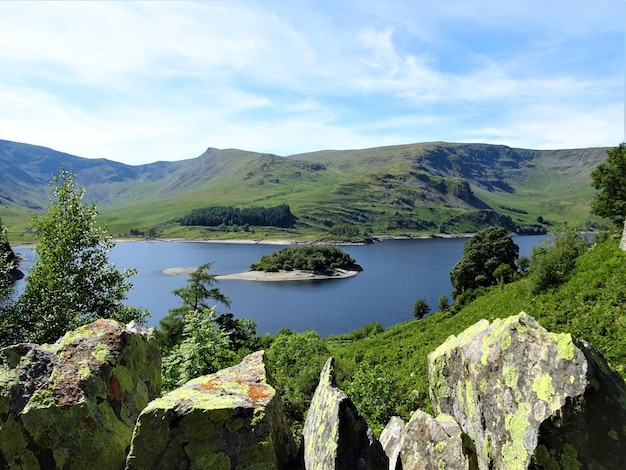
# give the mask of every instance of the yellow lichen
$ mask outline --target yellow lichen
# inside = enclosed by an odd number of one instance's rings
[[[539,399],[551,404],[554,399],[555,395],[555,391],[552,382],[552,378],[550,374],[544,374],[539,377],[535,378],[532,385],[532,389],[537,395]]]
[[[574,357],[576,348],[573,342],[570,334],[563,333],[559,334],[550,332],[549,334],[552,340],[556,342],[557,348],[557,358],[564,360],[572,360]]]

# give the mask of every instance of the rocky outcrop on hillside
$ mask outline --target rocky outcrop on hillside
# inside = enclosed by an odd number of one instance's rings
[[[378,441],[347,395],[336,386],[333,358],[327,359],[304,426],[302,444],[298,454],[279,396],[268,381],[261,351],[245,357],[239,365],[188,382],[160,398],[160,354],[151,333],[102,319],[78,329],[52,345],[21,344],[0,350],[0,468],[59,469],[249,469],[379,469],[402,470],[451,468],[456,469],[626,469],[626,383],[611,369],[599,352],[586,343],[574,341],[569,334],[553,334],[540,327],[533,318],[523,313],[490,323],[484,320],[448,340],[429,355],[430,394],[436,417],[417,409],[407,423],[393,417]]]
[[[610,369],[598,351],[584,343],[575,343],[569,334],[553,334],[540,327],[532,317],[522,314],[493,322],[481,321],[457,336],[452,336],[429,356],[429,378],[434,412],[450,415],[475,446],[478,469],[575,468],[626,468],[626,387],[623,379]]]
[[[374,437],[373,433],[348,396],[335,385],[334,358],[328,358],[320,375],[320,381],[313,397],[304,427],[302,443],[304,469],[313,470],[352,469],[382,470],[388,468],[388,460],[379,441]]]
[[[98,320],[67,334],[53,345],[21,344],[0,349],[0,468],[49,469],[81,469],[93,468],[122,469],[137,417],[141,411],[151,400],[160,395],[161,377],[160,373],[161,359],[156,340],[151,332],[129,327],[124,328],[110,320]]]
[[[192,380],[181,387],[151,402],[142,412],[137,423],[126,469],[242,469],[246,468],[269,469],[291,469],[296,467],[297,450],[284,413],[281,399],[267,382],[262,352],[256,352],[244,358],[240,364],[218,372]]]

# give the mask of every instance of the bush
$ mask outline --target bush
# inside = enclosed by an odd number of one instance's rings
[[[530,271],[531,293],[536,294],[541,293],[558,286],[563,283],[576,264],[576,259],[587,249],[587,242],[585,238],[575,231],[572,230],[556,236],[553,240],[547,240],[540,246],[534,248],[531,257]]]
[[[418,298],[414,303],[412,312],[414,316],[418,319],[422,319],[424,316],[430,312],[430,308],[425,299],[423,298]]]

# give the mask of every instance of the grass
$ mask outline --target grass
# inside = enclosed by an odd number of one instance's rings
[[[343,341],[330,338],[327,342],[330,352],[337,359],[340,379],[346,381],[353,375],[358,359],[368,354],[386,370],[394,372],[399,382],[399,392],[405,401],[412,391],[416,390],[419,398],[413,405],[430,411],[427,356],[451,335],[457,335],[481,319],[490,320],[511,316],[523,311],[536,318],[541,325],[550,331],[571,333],[575,339],[587,341],[600,350],[619,373],[626,378],[626,253],[619,250],[615,238],[594,246],[579,258],[569,280],[555,290],[539,295],[531,295],[529,279],[523,279],[504,286],[497,286],[456,313],[446,312],[437,312],[421,320],[413,320],[390,327],[385,331],[361,340]]]
[[[435,142],[343,151],[326,151],[297,155],[286,158],[236,150],[210,150],[200,157],[186,161],[155,164],[138,173],[124,168],[114,171],[107,165],[89,170],[86,199],[99,198],[100,219],[114,236],[126,236],[132,229],[144,232],[154,229],[164,237],[196,238],[208,235],[221,238],[221,233],[206,233],[201,229],[190,231],[173,223],[174,219],[196,208],[218,205],[243,207],[287,204],[300,220],[296,232],[284,235],[305,240],[326,238],[331,224],[351,224],[373,235],[418,235],[438,233],[442,221],[457,217],[452,229],[458,232],[476,231],[482,228],[472,217],[462,215],[475,209],[451,195],[462,179],[467,180],[476,196],[522,226],[534,225],[539,216],[554,224],[571,221],[581,225],[598,221],[589,216],[589,204],[593,195],[589,173],[606,156],[604,149],[586,149],[557,152],[521,151],[500,146]],[[29,212],[16,206],[0,205],[0,215],[9,229],[13,241],[33,239],[28,232]],[[256,239],[256,234],[231,234],[236,238]],[[501,206],[519,208],[528,214],[503,210]],[[515,190],[510,193],[497,188],[508,185]],[[112,182],[107,182],[105,175],[115,176]],[[28,173],[37,169],[29,166]]]

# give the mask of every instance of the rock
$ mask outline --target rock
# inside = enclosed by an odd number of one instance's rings
[[[396,468],[401,446],[401,436],[406,424],[399,416],[393,416],[380,434],[379,440],[389,460],[389,468],[393,470]]]
[[[626,251],[626,219],[624,222],[623,232],[620,241],[619,248],[624,251]]]
[[[123,469],[136,420],[140,412],[152,399],[161,394],[160,354],[156,340],[151,332],[131,333],[110,320],[98,320],[65,335],[53,345],[21,344],[0,349],[0,468],[59,469]]]
[[[390,466],[391,469],[414,470],[461,469],[477,469],[477,463],[475,449],[471,440],[464,434],[454,418],[448,415],[440,415],[436,418],[418,409],[412,416],[402,433],[400,441],[400,453],[398,466]]]
[[[127,462],[127,469],[253,469],[293,469],[298,453],[285,416],[281,399],[267,382],[262,352],[256,352],[244,358],[240,364],[190,381],[181,387],[151,402],[140,415],[133,437],[131,449]]]
[[[348,396],[335,385],[334,359],[329,357],[320,375],[320,381],[312,399],[311,405],[304,426],[302,448],[304,468],[310,470],[329,470],[342,469],[351,470],[364,469],[371,470],[388,468],[388,459],[379,441],[375,439],[373,433]]]
[[[572,468],[626,468],[626,429],[626,385],[619,375],[611,371],[599,353],[583,343],[574,343],[570,335],[548,333],[530,315],[521,314],[491,323],[482,320],[456,337],[452,336],[429,356],[430,393],[434,411],[451,415],[461,428],[475,443],[479,469]]]

